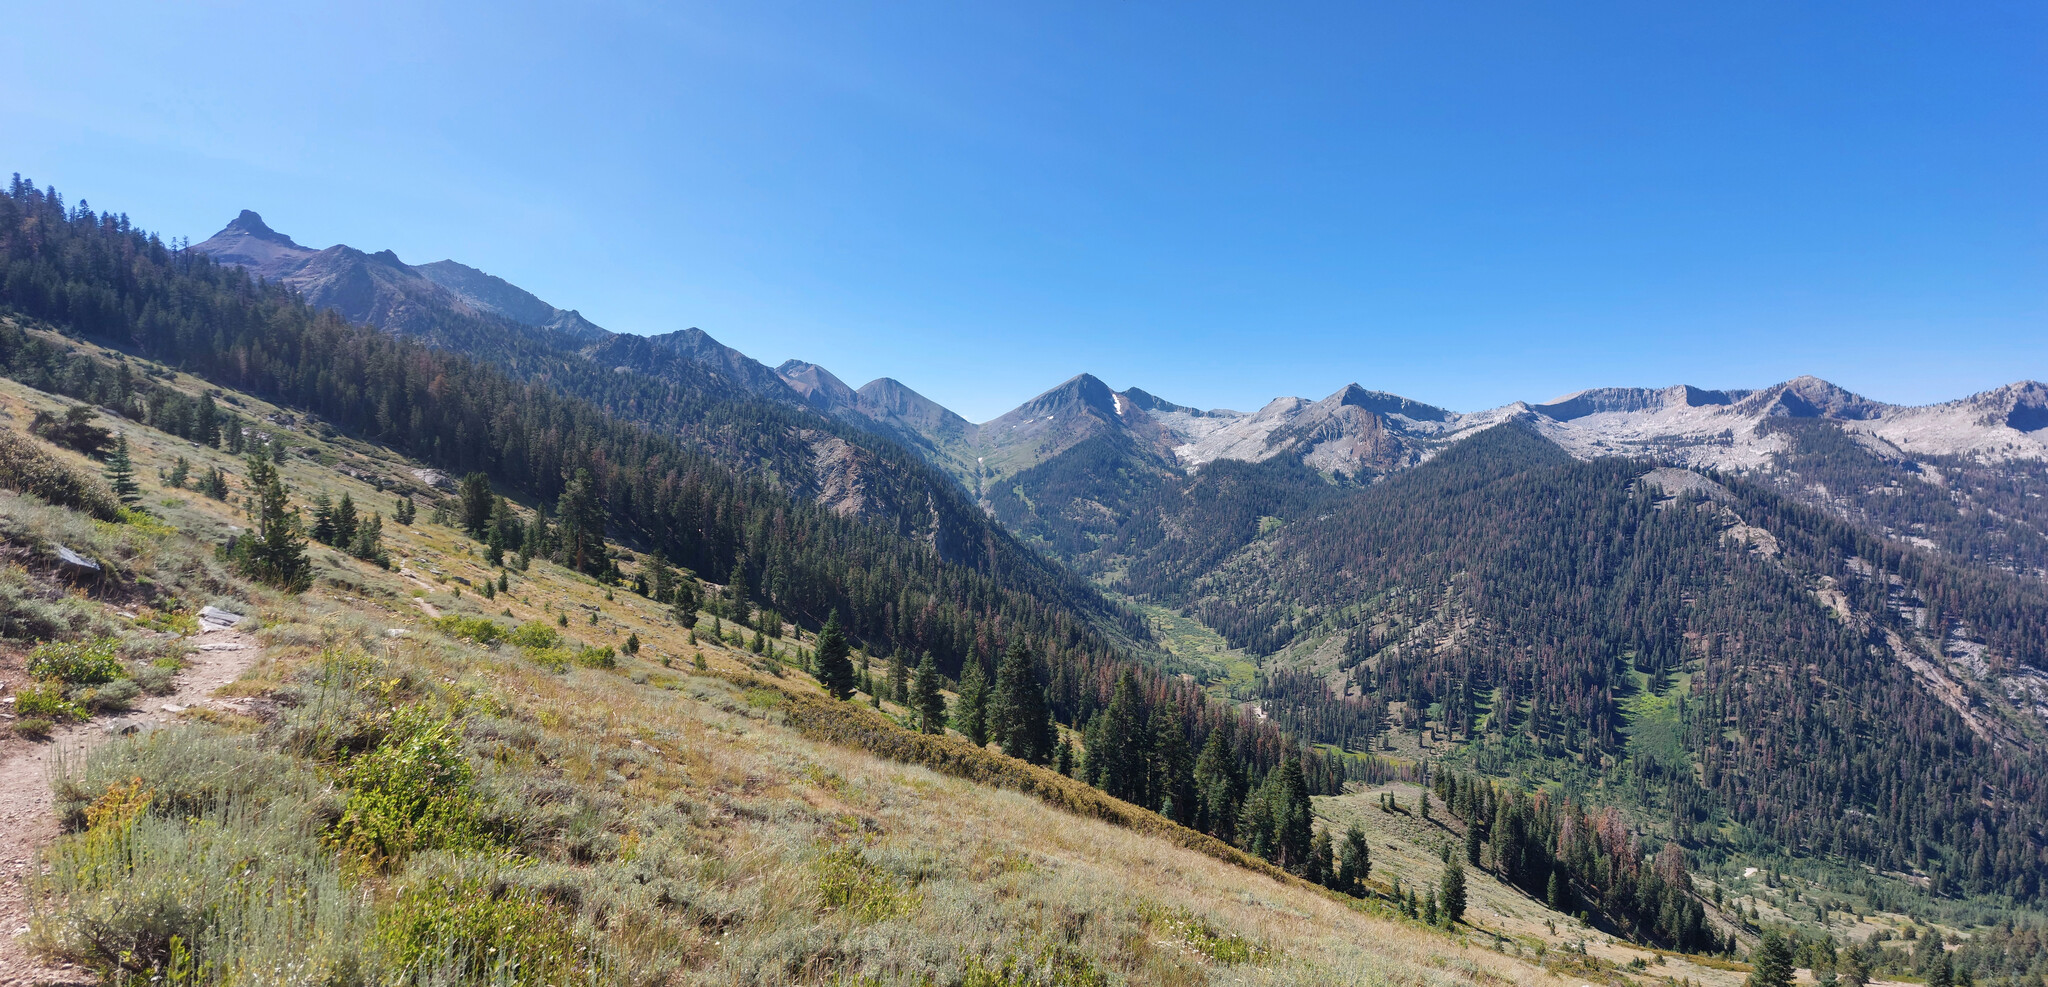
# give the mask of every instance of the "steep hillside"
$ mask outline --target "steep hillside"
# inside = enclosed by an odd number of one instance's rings
[[[1255,652],[1285,651],[1281,666],[1312,674],[1330,693],[1379,711],[1435,748],[1487,770],[1634,789],[1674,840],[1709,848],[1762,840],[1796,854],[1847,860],[1924,880],[1939,892],[2038,898],[2043,861],[2034,837],[2048,822],[2048,792],[2039,787],[2048,728],[2038,699],[2048,661],[2048,595],[2037,583],[1904,551],[1843,522],[1787,502],[1765,486],[1614,459],[1572,461],[1531,429],[1508,425],[1477,437],[1308,521],[1284,526],[1212,570],[1160,591]],[[1670,695],[1668,744],[1640,745],[1642,703]]]
[[[66,217],[38,192],[0,202],[0,251],[8,260],[5,303],[72,329],[173,358],[219,385],[237,387],[314,412],[333,427],[393,444],[454,475],[476,470],[555,509],[581,470],[608,506],[615,533],[722,583],[743,582],[751,596],[815,628],[837,609],[858,639],[893,652],[934,652],[951,673],[975,651],[992,659],[1002,643],[1022,634],[1041,642],[1071,704],[1099,669],[1118,665],[1120,636],[1143,628],[1079,580],[1015,544],[941,481],[919,481],[924,465],[908,453],[876,470],[882,480],[921,483],[916,499],[928,522],[849,515],[795,493],[751,458],[721,454],[727,450],[785,455],[802,436],[755,416],[756,408],[642,376],[580,370],[589,363],[565,360],[524,381],[450,351],[344,323],[273,287],[265,289],[193,252],[175,255],[147,236],[85,214]],[[0,360],[12,375],[149,418],[182,422],[174,431],[197,429],[198,405],[137,379],[119,358],[81,354],[19,326],[0,326]],[[673,438],[572,395],[600,390],[607,404],[626,404],[645,393],[644,420],[679,424],[696,408],[690,431]],[[600,574],[607,562],[593,555],[586,564]],[[39,235],[21,235],[33,219]]]
[[[246,463],[223,450],[134,422],[119,422],[150,513],[96,526],[87,516],[11,492],[0,493],[0,674],[12,680],[33,641],[17,636],[15,618],[57,619],[62,630],[35,635],[84,646],[110,640],[128,660],[115,684],[219,654],[224,639],[196,633],[192,613],[208,601],[242,618],[245,674],[218,694],[115,700],[116,688],[98,685],[86,724],[54,727],[72,755],[55,777],[49,836],[57,841],[26,887],[11,870],[7,891],[35,898],[28,936],[0,941],[0,967],[49,982],[78,982],[83,972],[221,983],[1354,984],[1425,976],[1431,983],[1578,983],[1650,956],[1588,929],[1558,937],[1511,906],[1487,893],[1457,938],[1356,899],[1339,898],[1067,779],[896,724],[908,710],[831,702],[794,662],[820,643],[786,623],[746,648],[722,606],[690,614],[541,559],[494,569],[461,530],[428,518],[398,524],[389,512],[400,496],[433,504],[432,473],[387,447],[330,432],[251,395],[216,392],[223,403],[262,423],[284,485],[302,510],[316,493],[381,513],[387,566],[311,546],[312,589],[284,594],[236,576],[212,561],[212,544],[246,523]],[[68,402],[11,382],[0,382],[0,428]],[[60,584],[54,544],[65,542],[103,567],[94,584],[43,601]],[[218,469],[232,476],[225,500],[158,479],[182,462],[193,476]],[[24,731],[0,740],[0,774],[37,748]],[[207,383],[153,364],[137,368],[183,394]],[[82,456],[46,445],[41,455],[88,477],[98,470]],[[1489,931],[1498,906],[1526,916],[1513,930]],[[1412,882],[1432,873],[1418,860],[1389,865]],[[116,719],[139,730],[127,736],[99,728]],[[1592,943],[1591,956],[1563,949],[1569,940]]]

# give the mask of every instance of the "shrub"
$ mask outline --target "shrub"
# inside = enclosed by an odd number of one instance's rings
[[[18,720],[13,726],[14,731],[17,735],[30,740],[43,740],[49,736],[55,725],[51,720],[39,717],[32,717]]]
[[[960,981],[961,987],[1107,987],[1111,980],[1084,955],[1065,945],[1055,945],[1028,959],[1012,954],[997,965],[991,965],[977,956],[969,958]]]
[[[23,687],[16,693],[15,714],[23,718],[43,718],[55,721],[76,720],[82,721],[88,718],[88,713],[84,708],[70,701],[65,697],[63,685],[55,681],[48,681]]]
[[[520,648],[556,648],[560,642],[560,636],[555,629],[539,622],[531,622],[522,624],[508,634],[505,639],[509,643]]]
[[[459,733],[449,719],[434,720],[418,705],[402,708],[393,718],[391,730],[375,747],[349,761],[341,776],[350,789],[342,815],[329,834],[330,841],[356,854],[379,860],[396,858],[419,849],[486,849],[496,844],[480,822],[476,797],[472,790],[473,770],[459,748]]]
[[[556,673],[565,672],[576,656],[570,652],[559,648],[529,648],[524,651],[527,658],[543,668]]]
[[[488,619],[450,615],[436,619],[433,624],[438,630],[455,637],[468,639],[484,645],[494,644],[507,636],[504,626]]]
[[[574,660],[576,664],[587,668],[608,669],[617,667],[616,653],[612,647],[585,647],[576,653]]]
[[[823,909],[844,913],[859,921],[874,922],[913,912],[922,902],[922,895],[910,887],[900,878],[876,866],[868,860],[860,846],[847,845],[828,851],[815,865],[817,887]]]
[[[90,690],[78,697],[81,704],[94,712],[116,712],[126,710],[142,691],[140,686],[130,679],[119,679]]]
[[[88,641],[74,642],[46,642],[36,647],[31,653],[27,668],[30,675],[42,679],[58,679],[70,684],[93,685],[110,682],[127,675],[119,657],[119,641],[111,637],[100,637]]]
[[[76,598],[63,596],[34,584],[24,571],[15,566],[0,566],[0,637],[17,639],[44,640],[84,632],[96,625],[106,625],[98,607]]]
[[[598,978],[591,950],[577,940],[567,919],[538,891],[473,877],[424,881],[407,885],[378,919],[377,938],[389,965],[398,970],[433,972],[435,981],[494,984],[549,985],[596,982]]]
[[[372,929],[364,896],[344,890],[335,855],[321,847],[305,825],[308,806],[288,774],[243,769],[242,796],[195,816],[186,813],[187,802],[169,802],[153,780],[133,777],[100,790],[78,813],[80,831],[59,838],[47,858],[48,866],[33,879],[40,906],[32,925],[37,944],[59,958],[91,967],[108,983],[383,983],[363,969],[361,955]],[[190,753],[192,737],[121,755],[121,765],[153,773]],[[88,759],[93,771],[113,765],[97,753]]]
[[[99,520],[111,521],[117,518],[118,503],[100,480],[73,468],[12,429],[0,427],[0,485],[38,497],[54,505],[82,511]]]
[[[132,674],[133,679],[141,690],[152,695],[163,696],[171,694],[175,689],[176,668],[153,663],[137,667]]]

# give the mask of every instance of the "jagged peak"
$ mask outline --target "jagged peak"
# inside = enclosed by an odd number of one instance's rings
[[[222,232],[235,232],[244,234],[253,238],[295,247],[299,246],[288,236],[278,232],[269,227],[258,213],[252,210],[243,209],[238,216],[225,227]]]
[[[1118,393],[1133,406],[1146,411],[1174,412],[1199,415],[1204,414],[1201,410],[1172,403],[1149,393],[1140,388],[1134,387]]]
[[[857,392],[821,365],[791,358],[775,368],[776,374],[813,404],[828,410],[835,410],[853,404],[857,399]]]
[[[1366,389],[1354,381],[1323,400],[1332,407],[1350,406],[1381,415],[1399,415],[1415,420],[1443,421],[1451,414],[1444,409],[1390,393]]]

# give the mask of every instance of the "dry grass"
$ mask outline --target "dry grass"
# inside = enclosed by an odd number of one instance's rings
[[[1167,984],[1581,984],[1495,948],[1490,938],[1454,936],[1365,912],[1228,847],[1064,778],[952,740],[908,734],[863,707],[826,701],[805,675],[764,676],[759,658],[706,641],[694,646],[660,606],[538,561],[492,601],[474,592],[491,573],[464,536],[424,520],[385,527],[393,572],[315,548],[319,580],[305,597],[258,599],[265,658],[234,691],[275,700],[269,718],[187,727],[220,757],[283,758],[291,790],[260,813],[213,810],[209,825],[263,827],[225,846],[291,843],[281,854],[376,913],[348,912],[350,927],[385,930],[354,943],[373,964],[399,915],[423,906],[411,887],[477,888],[560,919],[553,942],[593,944],[603,955],[601,982],[644,984],[958,983],[1003,969],[1036,971],[1033,982]],[[393,706],[437,709],[459,721],[483,824],[515,841],[517,856],[427,852],[376,871],[320,871],[307,847],[334,813],[339,762],[377,742]],[[384,511],[400,489],[420,493],[406,463],[371,447],[295,429],[290,440],[316,454],[289,458],[283,475],[301,496],[322,488]],[[579,644],[611,645],[636,632],[644,649],[614,669],[547,670],[511,647],[484,647],[433,631],[428,611],[494,618],[508,625],[572,615],[564,633]],[[231,506],[157,488],[155,470],[176,456],[240,471],[226,455],[130,425],[138,472],[165,522],[203,541],[241,522]],[[111,743],[66,784],[67,806],[91,805],[124,779],[143,777],[152,791],[183,792],[206,776],[195,753],[152,755],[145,740]],[[66,909],[120,904],[51,890],[38,923],[45,944],[62,949]],[[176,828],[168,814],[145,827],[154,848],[213,838]],[[178,857],[152,855],[150,887],[176,887]],[[299,934],[295,916],[263,914],[236,927]],[[166,537],[152,565],[176,568],[191,543]],[[0,381],[0,408],[25,408],[43,398]],[[304,932],[326,964],[349,944]],[[274,411],[245,398],[236,413],[261,417]],[[195,855],[192,868],[230,854]]]

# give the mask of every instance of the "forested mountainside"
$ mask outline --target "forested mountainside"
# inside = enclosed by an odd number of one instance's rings
[[[2034,899],[2043,891],[2041,834],[2048,831],[2043,722],[2036,690],[2048,661],[2048,594],[2038,582],[1906,550],[1752,482],[1663,469],[1628,459],[1573,460],[1529,429],[1507,424],[1454,447],[1428,464],[1345,499],[1314,518],[1286,525],[1213,569],[1152,589],[1258,654],[1292,649],[1299,668],[1376,720],[1389,709],[1395,723],[1462,746],[1459,756],[1490,772],[1575,773],[1636,791],[1682,843],[1711,845],[1738,832],[1797,853],[1837,857],[1892,872],[1926,873],[1936,890]]]
[[[830,425],[791,405],[759,402],[708,383],[599,369],[552,352],[524,377],[444,347],[347,323],[337,314],[193,251],[173,251],[119,217],[65,209],[56,194],[19,182],[0,204],[0,302],[24,316],[178,366],[211,382],[315,415],[319,424],[389,445],[451,473],[477,473],[530,499],[534,512],[480,521],[505,552],[524,552],[529,539],[571,567],[600,578],[618,579],[615,561],[589,548],[615,536],[719,584],[734,610],[819,628],[836,612],[855,642],[911,666],[927,653],[949,679],[1001,681],[998,658],[1020,648],[1043,681],[1049,718],[1078,728],[1107,706],[1121,681],[1135,682],[1165,715],[1147,718],[1157,731],[1177,724],[1189,746],[1168,768],[1193,780],[1194,752],[1215,735],[1232,819],[1250,789],[1298,751],[1280,725],[1211,701],[1194,684],[1162,673],[1126,646],[1144,626],[1068,571],[1017,544],[909,453],[899,449],[873,460],[880,484],[929,482],[921,494],[961,527],[908,531],[794,492],[776,480],[775,465],[803,466],[789,443],[836,436]],[[231,406],[167,388],[118,358],[96,357],[11,321],[0,324],[0,368],[23,383],[105,407],[193,440],[227,442],[246,425]],[[1307,792],[1332,792],[1348,770],[1340,758],[1306,758]],[[1175,818],[1196,819],[1193,800],[1183,797]],[[1052,760],[1050,741],[1031,752],[1035,760]]]
[[[1779,436],[1784,449],[1774,454],[1772,469],[1760,476],[1799,499],[1871,529],[1944,554],[1961,563],[2003,569],[2048,580],[2048,459],[2000,460],[1958,455],[1940,455],[1909,458],[1887,446],[1861,439],[1831,421],[1785,418],[1769,420],[1761,426],[1767,435]]]
[[[1043,647],[1072,699],[1094,678],[1113,679],[1119,624],[1129,620],[1079,581],[1025,549],[958,500],[926,524],[876,523],[802,495],[806,483],[779,484],[777,467],[808,478],[799,425],[831,438],[829,422],[792,422],[743,397],[604,367],[538,347],[498,349],[489,363],[469,358],[443,336],[440,348],[360,327],[193,251],[175,252],[121,218],[65,209],[54,195],[17,181],[0,217],[5,265],[0,301],[24,315],[167,360],[217,382],[306,410],[336,427],[389,443],[451,472],[479,471],[545,505],[554,505],[585,470],[620,534],[720,583],[742,583],[755,600],[816,626],[837,609],[856,638],[884,651],[933,652],[950,671],[977,651],[990,663],[1005,641],[1021,634]],[[189,422],[169,429],[180,435],[201,427],[199,404],[154,388],[123,365],[91,360],[42,344],[18,325],[5,330],[4,361],[13,377],[88,401]],[[871,465],[874,483],[915,482],[920,465],[901,452]],[[608,407],[681,433],[673,437],[606,412]],[[449,315],[447,321],[483,334],[490,327]],[[921,500],[943,503],[939,490],[923,490]]]

